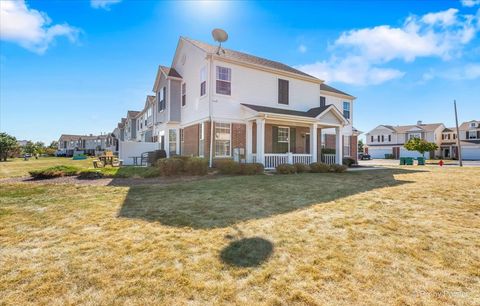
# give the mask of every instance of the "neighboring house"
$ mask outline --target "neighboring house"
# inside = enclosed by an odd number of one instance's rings
[[[74,135],[62,134],[58,141],[58,146],[57,155],[73,156],[74,154],[78,154],[97,155],[106,150],[111,140],[111,136],[107,134],[103,134],[96,136],[91,134],[89,135]]]
[[[354,97],[327,85],[321,80],[284,64],[266,59],[227,49],[218,51],[218,47],[194,40],[180,37],[171,67],[159,66],[153,88],[156,98],[153,107],[153,130],[152,139],[160,143],[160,147],[166,150],[169,156],[179,154],[205,157],[212,161],[219,158],[230,158],[260,162],[270,169],[281,163],[310,163],[327,157],[320,154],[321,147],[333,147],[335,155],[329,156],[327,161],[341,163],[343,155],[356,158],[358,132],[352,127],[354,112]],[[143,131],[145,125],[135,125],[133,116],[128,116],[125,126],[125,140],[131,140],[134,128]],[[147,130],[150,128],[147,115]]]
[[[429,153],[430,158],[440,156],[441,152],[440,148],[442,141],[442,133],[445,129],[445,127],[442,123],[424,124],[419,120],[416,125],[395,126],[387,125],[380,125],[366,134],[366,153],[370,154],[372,158],[386,158],[386,155],[390,155],[397,159],[400,157],[414,157],[414,158],[422,156],[419,152],[413,151],[409,151],[403,147],[410,138],[418,138],[438,144],[439,149],[434,152]]]
[[[476,120],[466,122],[462,123],[459,127],[462,152],[462,158],[466,160],[480,160],[480,121]],[[449,158],[458,159],[458,144],[456,128],[447,128],[442,131],[441,157],[447,159]]]
[[[137,141],[136,137],[137,125],[137,116],[138,116],[140,112],[138,111],[134,111],[128,110],[127,115],[124,125],[124,141]]]
[[[137,115],[136,120],[136,140],[143,142],[153,142],[156,138],[154,139],[153,133],[154,121],[154,112],[153,112],[156,100],[156,96],[147,96],[143,110]]]

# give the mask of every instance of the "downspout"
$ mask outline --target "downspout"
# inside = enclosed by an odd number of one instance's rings
[[[210,62],[209,81],[209,97],[208,102],[209,100],[209,109],[210,129],[210,139],[209,148],[210,146],[209,153],[209,166],[212,167],[213,165],[213,135],[214,137],[213,128],[214,130],[213,121],[213,108],[212,104],[213,88],[213,76],[212,78],[213,70],[213,58],[210,54],[209,58]]]

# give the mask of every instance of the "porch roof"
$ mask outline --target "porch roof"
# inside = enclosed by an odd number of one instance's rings
[[[241,103],[241,105],[259,113],[279,115],[293,116],[300,117],[311,120],[315,120],[321,117],[330,112],[335,113],[341,123],[342,121],[343,125],[348,123],[339,110],[333,105],[329,105],[318,107],[312,108],[306,111],[302,111],[271,107],[266,106]]]

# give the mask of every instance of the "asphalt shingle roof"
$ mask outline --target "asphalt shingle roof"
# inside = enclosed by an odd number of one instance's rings
[[[318,107],[310,109],[307,111],[301,111],[285,109],[270,107],[258,105],[246,104],[242,103],[242,105],[251,109],[255,111],[260,112],[279,114],[288,115],[299,116],[303,117],[314,118],[316,117],[328,108],[331,106],[329,105],[322,107]]]
[[[331,92],[348,96],[353,98],[353,96],[349,94],[339,90],[324,83],[323,82],[320,86],[321,91],[324,91]]]
[[[259,57],[245,53],[225,48],[221,48],[226,52],[221,54],[221,56],[230,59],[252,64],[263,66],[275,69],[284,71],[306,77],[312,78],[320,81],[319,79],[292,67],[282,63],[275,61]],[[189,39],[191,38],[181,37],[185,40],[189,42],[208,53],[216,53],[218,49],[218,46],[211,45],[197,40]]]

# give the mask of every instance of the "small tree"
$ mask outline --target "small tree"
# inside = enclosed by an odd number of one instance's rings
[[[434,151],[438,149],[438,147],[435,143],[431,143],[426,141],[419,138],[411,138],[404,146],[405,148],[410,151],[416,151],[420,153],[424,158],[425,156],[425,152],[427,152]]]
[[[363,153],[364,151],[364,144],[362,139],[361,138],[358,142],[358,151],[359,153]]]
[[[38,151],[36,144],[30,141],[29,140],[23,148],[24,153],[31,154],[36,154]]]
[[[6,133],[0,133],[0,160],[2,161],[6,161],[8,156],[11,151],[14,151],[17,146],[17,143],[16,138]]]

